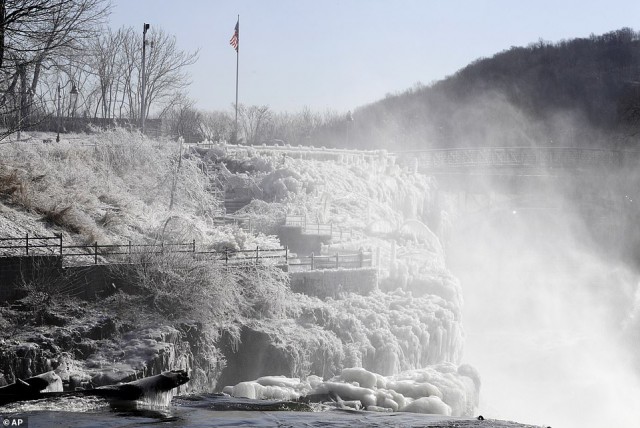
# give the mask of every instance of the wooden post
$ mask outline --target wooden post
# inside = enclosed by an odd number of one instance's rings
[[[330,226],[330,236],[333,237],[333,224],[331,221]]]
[[[192,244],[192,252],[195,253],[196,251],[196,243],[195,239],[193,239]]]
[[[257,244],[256,249],[256,264],[260,263],[259,262],[259,247]]]
[[[364,267],[363,266],[363,262],[364,256],[363,251],[361,248],[359,251],[359,260],[360,268]]]
[[[94,264],[98,265],[97,264],[98,260],[98,245],[97,241],[95,241],[94,246]]]
[[[285,246],[285,264],[288,265],[288,246],[289,245]]]
[[[314,253],[312,252],[310,256],[311,260],[311,270],[314,270]]]
[[[339,253],[336,253],[336,269],[340,268],[339,267]]]
[[[228,249],[225,249],[225,265],[229,264],[228,263]]]
[[[62,233],[61,233],[57,236],[59,236],[59,247],[60,255],[62,258],[63,254],[63,242]]]
[[[26,237],[26,254],[28,257],[29,253],[29,235],[27,232]]]

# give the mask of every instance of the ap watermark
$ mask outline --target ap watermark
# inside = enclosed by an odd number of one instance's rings
[[[2,427],[15,427],[28,428],[28,417],[12,416],[0,416],[0,419],[2,423]]]

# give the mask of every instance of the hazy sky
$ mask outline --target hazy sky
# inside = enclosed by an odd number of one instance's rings
[[[140,30],[145,22],[176,36],[178,44],[183,50],[200,50],[199,61],[189,69],[192,77],[190,95],[202,110],[230,109],[235,97],[236,52],[228,43],[240,14],[240,80],[239,103],[269,105],[273,110],[297,112],[306,106],[317,111],[327,110],[346,111],[382,98],[388,93],[401,92],[419,81],[426,84],[445,78],[475,59],[490,56],[512,46],[525,46],[540,39],[555,41],[604,33],[624,27],[640,30],[640,1],[548,0],[525,1],[511,0],[171,0],[113,0],[112,27],[130,26]]]

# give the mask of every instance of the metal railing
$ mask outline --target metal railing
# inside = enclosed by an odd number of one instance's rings
[[[290,254],[288,247],[272,249],[262,249],[258,246],[251,250],[216,250],[198,249],[195,240],[187,243],[173,243],[135,244],[130,241],[125,244],[101,244],[97,243],[82,245],[64,245],[62,235],[47,237],[27,236],[22,237],[0,238],[0,257],[26,257],[36,255],[50,255],[60,257],[63,265],[130,263],[138,256],[172,253],[189,253],[197,261],[209,261],[227,266],[242,266],[262,264],[285,265],[314,270],[319,269],[336,269],[340,268],[351,269],[373,266],[372,252],[362,252],[345,254],[300,256]]]
[[[480,147],[474,148],[439,149],[400,152],[395,153],[400,162],[416,161],[420,168],[431,169],[481,167],[499,168],[503,167],[573,169],[612,168],[620,167],[623,162],[624,152],[617,150],[589,148],[561,147]]]
[[[352,238],[359,233],[352,228],[345,228],[341,226],[334,226],[333,223],[326,223],[326,224],[315,222],[309,222],[306,216],[298,215],[286,215],[285,220],[285,226],[290,227],[297,227],[301,228],[303,234],[312,235],[328,236],[334,238],[341,239]]]
[[[373,258],[371,252],[361,251],[355,254],[341,254],[337,253],[333,255],[314,255],[313,253],[309,256],[294,258],[288,260],[288,265],[294,267],[308,267],[309,270],[336,269],[355,269],[373,266]]]
[[[48,237],[30,236],[28,233],[23,237],[0,238],[0,255],[5,256],[11,256],[32,255],[40,249],[51,249],[53,253],[57,253],[61,255],[63,251],[63,247],[62,234]]]

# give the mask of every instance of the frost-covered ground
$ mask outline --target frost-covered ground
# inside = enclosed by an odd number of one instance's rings
[[[437,203],[434,182],[427,177],[400,169],[391,158],[340,158],[328,161],[304,155],[299,158],[228,150],[222,146],[206,150],[181,147],[176,142],[154,141],[121,130],[66,138],[59,143],[42,143],[43,135],[34,135],[32,141],[4,144],[0,170],[0,236],[62,232],[66,242],[90,243],[155,242],[196,242],[205,248],[273,248],[281,246],[274,233],[287,214],[304,215],[318,223],[331,223],[355,230],[354,235],[322,247],[323,252],[369,249],[379,255],[376,260],[380,274],[379,289],[366,296],[348,293],[327,300],[290,292],[285,274],[255,272],[245,277],[227,277],[228,281],[197,278],[216,298],[210,303],[204,293],[188,292],[190,282],[173,278],[154,294],[156,310],[172,311],[170,317],[116,310],[142,304],[122,296],[107,303],[101,316],[113,317],[115,326],[107,337],[84,339],[85,346],[63,348],[57,341],[61,330],[35,325],[2,339],[14,344],[37,339],[55,346],[49,352],[64,351],[74,372],[95,379],[110,370],[113,380],[141,371],[151,359],[162,359],[167,363],[194,368],[194,362],[181,354],[175,342],[194,320],[206,325],[206,366],[216,368],[198,381],[196,390],[219,388],[214,377],[224,370],[230,354],[223,350],[222,339],[230,337],[236,347],[243,331],[249,330],[268,338],[267,344],[286,364],[285,378],[270,377],[233,387],[233,394],[266,398],[273,394],[319,394],[366,408],[474,416],[477,410],[480,381],[476,370],[463,363],[462,295],[459,283],[447,270],[438,233],[445,233],[450,224]],[[223,213],[224,188],[228,194],[251,195],[255,200],[238,213],[252,219],[253,233],[232,224],[220,224],[215,218]],[[175,296],[174,284],[180,285],[183,299],[179,314],[166,303]],[[64,325],[90,323],[91,314],[99,311],[85,305],[83,314]],[[189,305],[198,307],[197,313],[184,313]]]

